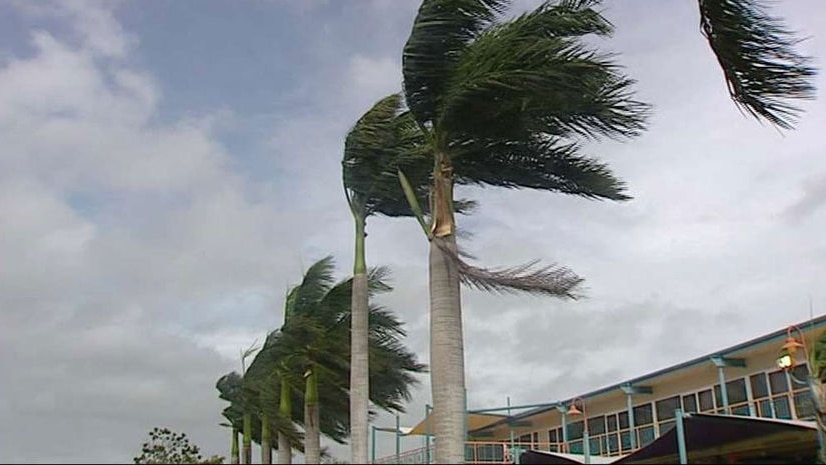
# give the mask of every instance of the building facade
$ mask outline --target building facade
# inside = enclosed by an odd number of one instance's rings
[[[507,452],[498,452],[497,444],[517,445],[529,449],[606,458],[625,456],[646,446],[675,427],[675,412],[730,415],[813,422],[815,412],[807,383],[808,367],[802,360],[791,370],[780,369],[777,364],[780,349],[789,334],[786,328],[673,366],[569,399],[550,401],[542,406],[511,416],[488,417],[483,426],[469,427],[468,460],[477,463],[506,461]],[[801,332],[811,346],[826,329],[826,315],[795,325],[797,338]],[[427,434],[428,424],[427,419],[413,429],[413,434]],[[428,458],[432,454],[414,454]],[[491,457],[487,461],[476,457]]]

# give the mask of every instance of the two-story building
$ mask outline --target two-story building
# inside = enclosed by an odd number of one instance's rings
[[[681,437],[687,440],[688,456],[705,457],[704,464],[725,458],[730,463],[748,463],[756,457],[763,457],[761,463],[776,459],[786,461],[802,460],[804,464],[813,458],[817,447],[817,435],[813,420],[815,412],[807,383],[809,373],[802,348],[795,356],[798,363],[791,370],[778,367],[779,352],[789,336],[812,346],[826,329],[826,315],[795,325],[796,330],[784,329],[679,364],[568,399],[550,400],[542,406],[508,416],[468,412],[468,461],[475,463],[500,463],[512,460],[512,446],[545,452],[549,459],[543,463],[644,463],[646,459],[658,462],[641,451],[662,437],[675,437],[674,428],[678,421],[685,421]],[[433,456],[427,449],[400,454],[399,461],[405,463],[426,463]],[[426,418],[408,434],[428,435],[431,426]],[[772,445],[772,439],[784,438],[782,443]],[[382,461],[389,464],[395,461],[395,456]],[[658,444],[658,451],[667,447]],[[721,443],[719,437],[729,438]]]

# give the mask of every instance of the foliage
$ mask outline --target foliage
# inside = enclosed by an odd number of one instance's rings
[[[134,463],[139,464],[224,464],[224,457],[215,455],[206,459],[201,456],[199,446],[190,443],[185,433],[176,433],[167,428],[154,427],[149,433],[150,440],[142,445],[141,455],[133,458]]]

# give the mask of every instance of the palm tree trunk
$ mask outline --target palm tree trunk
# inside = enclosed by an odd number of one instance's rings
[[[290,465],[292,462],[292,448],[289,437],[282,432],[277,432],[278,441],[277,464]],[[291,399],[290,394],[291,394],[289,385],[286,380],[281,380],[281,385],[279,411],[282,417],[286,419],[291,419],[292,417]]]
[[[368,316],[368,295],[365,256],[365,219],[363,214],[360,216],[354,212],[355,228],[355,258],[352,287],[351,308],[351,361],[350,384],[351,464],[368,463],[368,419],[369,383],[368,333],[369,329]]]
[[[252,464],[251,435],[251,423],[252,419],[250,413],[244,413],[243,418],[243,441],[242,464]]]
[[[430,329],[431,337],[430,348],[431,384],[435,421],[435,463],[463,464],[465,458],[465,385],[462,319],[458,267],[451,254],[457,254],[457,249],[452,204],[453,187],[452,172],[448,157],[443,154],[438,161],[434,173],[433,206],[433,236],[430,246],[429,264],[430,290]]]
[[[318,400],[318,380],[317,375],[313,367],[311,367],[306,379],[304,417],[304,422],[305,436],[304,440],[305,446],[305,463],[310,464],[320,464],[320,427],[319,423],[320,419]]]
[[[237,428],[232,428],[232,434],[231,457],[231,465],[239,465],[239,447],[238,436],[239,432]]]
[[[272,454],[271,435],[268,415],[264,412],[262,412],[261,421],[261,456],[262,464],[268,465],[272,464]]]

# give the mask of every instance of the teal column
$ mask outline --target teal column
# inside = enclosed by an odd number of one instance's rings
[[[372,424],[371,431],[371,444],[372,442],[371,451],[371,463],[375,463],[376,457],[376,426]]]
[[[430,419],[429,417],[432,411],[432,407],[430,404],[426,404],[425,409],[425,446],[426,444],[425,453],[426,462],[428,465],[431,461],[430,450],[430,429],[429,427],[430,423]]]
[[[677,441],[678,445],[679,463],[682,464],[688,464],[687,455],[686,443],[685,439],[684,418],[683,412],[680,408],[675,410],[676,429]]]
[[[514,447],[514,435],[512,427],[511,410],[511,403],[509,395],[507,398],[507,408],[508,424],[509,436],[511,451]]]
[[[587,423],[588,422],[584,423],[583,439],[583,443],[584,465],[590,465],[590,443],[589,436],[587,428]]]
[[[728,400],[724,367],[719,365],[718,370],[718,376],[723,406],[723,410],[724,414],[730,414]]]
[[[629,428],[629,432],[631,443],[631,450],[637,449],[637,440],[635,428],[635,421],[633,407],[633,401],[632,394],[628,393],[627,396],[627,407]]]
[[[396,463],[399,464],[400,454],[400,418],[397,413],[395,416],[395,455]]]
[[[564,450],[563,452],[569,452],[569,447],[568,443],[569,439],[568,437],[567,420],[567,411],[562,411],[562,438]]]

